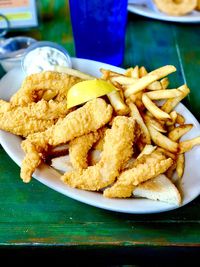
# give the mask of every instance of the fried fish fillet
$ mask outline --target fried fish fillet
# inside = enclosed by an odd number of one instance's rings
[[[48,102],[42,99],[42,100],[36,103],[33,102],[28,104],[25,106],[17,106],[13,107],[10,103],[0,99],[0,129],[25,137],[31,134],[38,132],[44,131],[55,123],[60,117],[64,117],[68,112],[66,101],[59,102],[51,100]]]
[[[28,117],[40,120],[44,120],[57,119],[61,117],[65,117],[69,110],[67,108],[67,102],[68,101],[64,100],[60,102],[52,100],[48,101],[42,99],[36,103],[34,102],[26,104],[28,105],[22,106],[15,106],[13,107],[10,103],[0,99],[0,114],[4,112],[10,112],[11,117],[16,115],[17,114],[23,114]]]
[[[26,151],[26,155],[22,163],[20,175],[22,178],[24,182],[29,182],[31,178],[31,176],[34,170],[39,166],[42,161],[42,154],[40,153],[36,150],[34,145],[30,142],[26,140],[26,142],[22,142],[21,146],[24,151],[25,153]]]
[[[0,100],[0,129],[3,130],[7,131],[20,136],[26,137],[30,134],[32,134],[38,132],[44,131],[48,128],[54,124],[54,122],[55,122],[53,118],[45,118],[44,114],[39,118],[35,118],[29,115],[32,113],[26,113],[24,109],[20,107],[19,109],[10,109],[10,107],[9,103],[2,100]]]
[[[0,100],[0,114],[5,112],[9,111],[10,107],[10,103],[1,99]]]
[[[74,169],[79,170],[85,169],[89,166],[88,165],[87,159],[89,150],[91,149],[93,144],[99,140],[101,136],[102,131],[100,128],[100,130],[93,132],[90,133],[76,138],[69,142],[69,151],[70,161]]]
[[[21,88],[12,96],[10,101],[13,106],[18,105],[23,105],[32,102],[36,102],[43,98],[43,99],[48,100],[53,99],[57,101],[61,101],[66,100],[68,91],[71,86],[80,81],[83,81],[80,78],[62,73],[50,71],[33,74],[27,77],[22,84]]]
[[[105,139],[105,134],[107,129],[108,129],[107,127],[103,127],[101,131],[101,135],[99,139],[97,141],[93,146],[93,149],[100,151],[104,150],[103,149],[103,147]]]
[[[131,197],[134,187],[141,183],[157,176],[163,173],[173,164],[173,160],[170,158],[166,158],[166,156],[159,152],[155,151],[148,155],[144,155],[140,158],[135,161],[134,163],[134,167],[123,172],[121,174],[118,178],[115,184],[109,188],[106,189],[103,194],[105,197],[112,198],[124,198]]]
[[[97,191],[113,183],[121,170],[122,166],[129,160],[133,153],[134,131],[135,126],[135,122],[132,118],[128,118],[124,116],[117,116],[113,121],[112,128],[106,130],[105,142],[103,148],[101,159],[96,165],[88,167],[87,169],[80,171],[76,171],[64,174],[61,178],[67,185],[78,188],[93,191]]]
[[[64,118],[59,119],[56,124],[52,126],[43,132],[33,134],[28,136],[27,139],[22,142],[22,146],[23,150],[27,153],[23,162],[21,170],[21,177],[24,182],[29,182],[32,174],[37,166],[40,164],[40,160],[38,158],[38,165],[34,163],[33,168],[31,168],[26,164],[32,156],[31,157],[32,151],[29,150],[30,143],[34,147],[34,151],[37,151],[38,155],[40,152],[40,159],[44,153],[48,151],[49,146],[56,146],[67,142],[79,136],[90,133],[92,131],[96,131],[110,121],[112,114],[112,107],[106,103],[103,99],[98,98],[88,102],[82,107],[70,113]]]

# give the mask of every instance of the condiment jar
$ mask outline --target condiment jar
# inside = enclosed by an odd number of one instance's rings
[[[70,57],[66,49],[60,45],[57,44],[52,42],[46,41],[39,41],[30,46],[26,51],[26,52],[22,61],[22,67],[26,75],[29,75],[34,73],[38,73],[42,71],[52,70],[53,71],[57,65],[58,66],[71,67],[72,65]]]

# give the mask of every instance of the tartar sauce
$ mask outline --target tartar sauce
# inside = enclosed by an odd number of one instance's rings
[[[28,52],[25,56],[23,62],[23,67],[27,75],[33,74],[34,73],[38,73],[42,71],[53,70],[54,70],[54,66],[57,65],[67,67],[71,67],[71,64],[70,57],[57,49],[49,46],[43,46],[34,49]]]

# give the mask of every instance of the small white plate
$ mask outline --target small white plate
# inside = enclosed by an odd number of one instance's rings
[[[60,176],[57,171],[44,164],[35,171],[33,177],[42,183],[55,190],[69,197],[93,206],[109,210],[120,212],[138,214],[157,213],[175,209],[179,207],[170,204],[144,199],[109,199],[105,198],[99,193],[85,191],[71,188],[61,182],[59,178]],[[184,197],[182,206],[190,202],[198,196],[200,192],[200,174],[199,170],[200,146],[199,146],[192,149],[190,152],[186,153],[186,166],[183,178],[183,187]],[[13,160],[17,164],[20,166],[24,156],[24,154],[20,146],[21,138],[12,134],[0,130],[0,142],[7,153]],[[24,77],[24,75],[21,69],[13,69],[2,78],[0,82],[0,97],[8,101],[10,97],[19,87]],[[95,76],[100,76],[99,68],[106,68],[123,73],[124,70],[110,65],[93,61],[82,59],[72,58],[73,69],[74,68]],[[185,140],[200,135],[200,126],[198,122],[186,107],[179,103],[177,110],[179,113],[183,114],[186,119],[186,123],[192,123],[194,126],[190,132],[185,135]],[[19,179],[19,176],[14,178]]]
[[[130,3],[128,5],[128,10],[133,13],[147,17],[159,20],[175,22],[184,23],[196,23],[200,22],[200,12],[198,11],[194,11],[186,15],[182,16],[170,16],[159,11],[153,3],[152,1],[146,1],[147,3],[147,5],[142,5]]]

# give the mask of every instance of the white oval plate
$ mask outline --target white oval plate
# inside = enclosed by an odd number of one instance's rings
[[[170,204],[144,199],[109,199],[105,198],[99,193],[85,191],[71,188],[64,184],[60,181],[58,172],[47,165],[44,164],[35,171],[33,177],[47,186],[69,197],[93,206],[105,209],[119,212],[140,214],[157,213],[175,209],[179,207]],[[184,197],[182,206],[188,203],[198,196],[200,192],[200,174],[199,170],[200,146],[192,149],[190,152],[186,153],[186,166],[183,178],[183,187]],[[20,146],[21,138],[12,134],[0,130],[0,142],[7,153],[13,160],[17,164],[20,166],[24,156],[24,154]],[[19,88],[24,76],[24,75],[21,69],[13,69],[2,78],[0,82],[0,98],[8,100],[15,91]],[[93,61],[82,59],[72,58],[73,68],[74,68],[95,76],[100,76],[99,68],[106,68],[123,73],[124,70],[110,65]],[[185,139],[194,137],[200,135],[200,126],[198,122],[186,107],[181,104],[178,104],[177,111],[184,115],[187,123],[192,123],[194,126],[192,130],[185,136]]]
[[[147,5],[142,5],[130,3],[128,5],[128,10],[133,13],[147,17],[159,20],[175,22],[184,23],[196,23],[200,22],[200,12],[198,11],[194,11],[186,15],[182,16],[170,16],[161,12],[156,8],[155,4],[152,3],[152,1],[147,0]],[[144,2],[146,1],[141,1]]]

